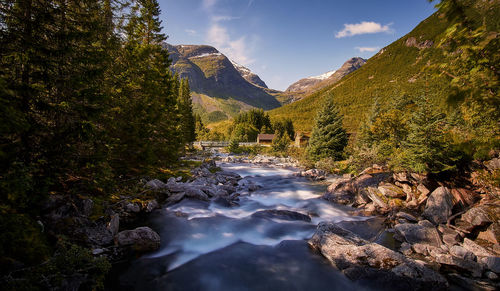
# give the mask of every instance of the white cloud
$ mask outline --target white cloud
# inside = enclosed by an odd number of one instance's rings
[[[184,31],[190,35],[196,35],[197,33],[197,31],[192,29],[184,29],[186,30]]]
[[[391,32],[390,24],[386,25],[381,25],[380,23],[363,21],[364,22],[353,24],[344,24],[344,29],[336,33],[335,37],[340,38],[357,35],[364,34],[371,34],[375,33],[386,32],[386,33]]]
[[[229,34],[226,28],[214,22],[210,27],[207,32],[206,37],[207,41],[213,45],[228,57],[238,63],[245,66],[255,62],[248,54],[251,50],[245,36],[243,36],[237,39],[232,39]]]
[[[377,47],[355,47],[355,49],[356,49],[360,52],[374,52],[379,50],[381,48]]]

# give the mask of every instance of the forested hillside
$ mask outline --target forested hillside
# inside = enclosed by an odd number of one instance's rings
[[[0,225],[0,270],[2,275],[12,267],[26,267],[43,262],[53,276],[38,284],[52,284],[61,268],[50,271],[50,266],[61,263],[66,268],[95,268],[98,276],[102,264],[93,263],[92,258],[78,253],[63,255],[60,262],[46,261],[54,252],[77,251],[63,242],[74,242],[79,237],[66,237],[58,235],[71,225],[77,225],[84,220],[60,220],[61,225],[54,229],[43,223],[42,212],[50,205],[48,201],[70,201],[91,197],[96,201],[109,200],[116,193],[126,188],[129,182],[150,174],[157,174],[177,161],[187,142],[194,140],[194,122],[188,84],[171,75],[168,52],[160,45],[167,38],[161,31],[160,10],[156,0],[127,1],[100,1],[96,0],[74,1],[7,1],[0,5]],[[27,284],[24,290],[36,288],[23,280],[15,284]]]

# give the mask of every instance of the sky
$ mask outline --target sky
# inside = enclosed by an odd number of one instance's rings
[[[167,42],[174,45],[183,44],[203,44],[212,45],[232,60],[247,67],[257,74],[270,88],[284,90],[291,84],[301,78],[318,75],[338,68],[348,59],[354,57],[369,58],[383,48],[406,34],[435,11],[434,5],[425,0],[159,0],[163,30],[168,37]]]

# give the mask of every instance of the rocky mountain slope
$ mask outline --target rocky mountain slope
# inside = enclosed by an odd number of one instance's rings
[[[216,121],[226,119],[242,111],[255,107],[268,110],[281,106],[280,102],[272,95],[268,93],[266,84],[256,75],[246,68],[230,61],[227,57],[213,47],[205,45],[165,45],[169,52],[172,63],[172,69],[179,74],[181,78],[188,78],[193,96],[194,108],[206,122]]]
[[[367,62],[365,59],[358,57],[354,57],[345,62],[342,67],[336,70],[330,71],[318,76],[315,76],[302,79],[294,83],[287,88],[285,92],[292,92],[297,93],[302,95],[303,94],[317,90],[329,85],[333,84],[339,81],[344,77],[350,73],[358,69]]]

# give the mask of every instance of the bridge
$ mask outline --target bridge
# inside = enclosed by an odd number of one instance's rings
[[[229,141],[196,141],[198,142],[193,142],[193,146],[200,149],[204,150],[207,148],[221,148],[228,147],[230,143]],[[254,146],[258,144],[257,142],[239,142],[239,146]]]

